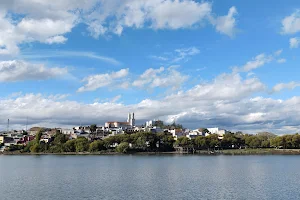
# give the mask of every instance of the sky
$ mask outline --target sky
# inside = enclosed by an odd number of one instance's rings
[[[300,2],[296,0],[273,0],[271,6],[269,1],[254,0],[250,1],[226,0],[219,1],[175,0],[56,0],[49,1],[38,0],[1,0],[0,8],[0,130],[7,130],[7,119],[10,119],[10,128],[23,129],[27,126],[72,127],[81,124],[86,125],[95,124],[102,125],[107,121],[125,121],[129,112],[134,112],[138,124],[144,124],[146,120],[159,119],[169,123],[181,123],[185,128],[217,127],[233,131],[252,133],[267,131],[279,134],[295,133],[300,132],[300,82],[299,78],[300,16]]]

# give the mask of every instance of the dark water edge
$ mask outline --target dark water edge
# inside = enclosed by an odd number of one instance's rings
[[[72,152],[52,153],[43,153],[45,152],[37,153],[27,153],[15,151],[13,152],[0,152],[0,155],[208,155],[212,156],[225,155],[300,155],[300,149],[233,149],[231,150],[227,150],[211,151],[203,150],[197,151],[193,153],[189,152],[178,152],[174,151],[170,152],[132,152],[125,154],[120,153],[116,152]]]

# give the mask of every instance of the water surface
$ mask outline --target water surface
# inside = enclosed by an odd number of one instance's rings
[[[191,156],[187,155],[165,156],[134,156],[130,155],[122,156],[54,156],[50,155],[36,156],[9,156],[1,155],[0,160],[0,200],[53,200],[66,199],[75,200],[90,199],[94,200],[103,199],[112,200],[117,199],[129,199],[133,200],[144,199],[152,200],[157,199],[243,199],[300,199],[300,156]]]

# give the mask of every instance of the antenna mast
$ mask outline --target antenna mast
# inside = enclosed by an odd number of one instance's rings
[[[7,128],[7,132],[9,132],[9,120],[8,118]]]

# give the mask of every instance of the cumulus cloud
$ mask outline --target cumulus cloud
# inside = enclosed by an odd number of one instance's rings
[[[300,11],[298,10],[297,10],[289,16],[285,17],[282,21],[282,34],[294,34],[300,31]]]
[[[118,88],[120,82],[123,83],[124,81],[124,79],[123,78],[127,76],[129,72],[129,71],[128,67],[127,69],[122,69],[116,72],[107,73],[103,74],[92,75],[87,77],[82,80],[82,82],[85,82],[85,85],[81,87],[76,91],[80,92],[93,91],[99,88],[104,87],[113,87]]]
[[[19,54],[19,44],[31,42],[39,42],[48,44],[63,43],[67,41],[66,34],[72,31],[75,26],[82,23],[88,25],[87,29],[92,37],[97,38],[102,35],[113,34],[121,35],[125,28],[133,28],[138,29],[143,28],[156,29],[170,29],[197,28],[202,27],[206,24],[211,24],[216,27],[218,32],[231,36],[234,34],[236,23],[235,16],[237,12],[235,7],[230,8],[228,15],[214,18],[215,14],[212,11],[212,4],[208,2],[199,2],[192,0],[146,0],[142,1],[138,0],[123,0],[125,1],[113,0],[108,1],[100,0],[69,0],[50,2],[46,1],[24,0],[5,0],[0,3],[1,10],[0,15],[0,54]],[[13,14],[18,15],[18,18],[12,18]]]
[[[292,38],[291,37],[289,42],[290,44],[290,48],[298,48],[300,41],[300,39],[296,37]]]
[[[300,83],[292,81],[293,82],[285,83],[280,83],[276,85],[272,88],[272,93],[279,92],[285,89],[287,89],[291,90],[295,88],[300,86]]]
[[[0,19],[0,46],[2,46],[0,54],[15,54],[19,53],[19,45],[23,43],[33,42],[37,41],[43,43],[51,44],[56,43],[62,43],[66,41],[66,39],[63,35],[69,32],[78,24],[79,16],[75,10],[83,12],[85,9],[92,8],[88,6],[95,5],[90,2],[82,1],[73,1],[69,0],[58,2],[39,2],[32,0],[27,1],[21,0],[5,0],[0,3],[1,8]],[[13,13],[20,16],[19,20],[12,19],[9,13]]]
[[[155,69],[151,68],[147,69],[143,74],[139,76],[139,78],[132,83],[133,86],[141,88],[155,88],[159,87],[164,88],[170,88],[174,90],[180,88],[183,83],[188,79],[188,76],[182,74],[172,67],[170,67],[166,69],[163,67],[158,68],[160,69]]]
[[[237,10],[234,6],[230,8],[227,15],[223,16],[217,17],[215,21],[216,30],[221,33],[227,35],[231,37],[233,37],[237,30],[236,29],[236,22],[237,24],[235,17],[238,13],[237,14]]]
[[[146,0],[142,1],[136,0],[125,0],[121,2],[114,0],[109,1],[100,1],[101,5],[90,14],[87,18],[88,29],[95,38],[110,32],[120,35],[126,27],[135,28],[169,29],[178,29],[196,27],[201,27],[206,23],[211,23],[216,27],[217,31],[227,35],[232,36],[235,31],[236,21],[234,17],[237,12],[235,7],[230,8],[228,15],[214,19],[212,11],[212,4],[207,2],[199,2],[192,0],[183,0],[179,1],[175,0]]]
[[[170,122],[174,119],[179,123],[183,123],[185,127],[193,128],[217,126],[231,130],[240,130],[247,131],[251,133],[264,130],[273,131],[279,133],[288,133],[299,130],[300,117],[299,112],[300,97],[294,97],[286,100],[282,100],[259,97],[253,97],[258,92],[265,91],[265,87],[257,78],[248,78],[244,79],[238,74],[222,74],[212,81],[205,83],[201,83],[186,91],[181,91],[167,96],[161,99],[145,99],[135,104],[126,105],[121,103],[117,103],[113,100],[119,99],[119,95],[112,100],[114,101],[99,103],[82,103],[58,98],[53,95],[51,97],[38,94],[21,94],[7,98],[0,99],[0,120],[4,129],[6,119],[10,118],[13,127],[24,127],[26,123],[26,117],[28,116],[30,126],[40,125],[54,127],[60,126],[65,127],[71,127],[80,123],[85,124],[95,123],[100,125],[109,120],[126,120],[127,113],[135,110],[137,122],[142,124],[146,120],[157,118]]]
[[[56,68],[58,67],[51,68],[44,66],[46,65],[40,64],[36,64],[30,63],[20,60],[12,60],[10,61],[1,61],[0,64],[0,82],[10,82],[26,80],[43,80],[57,77],[62,76],[67,74],[68,72],[67,68]]]
[[[53,36],[55,37],[50,37],[46,39],[45,43],[49,44],[60,43],[65,43],[68,39],[63,36]]]

